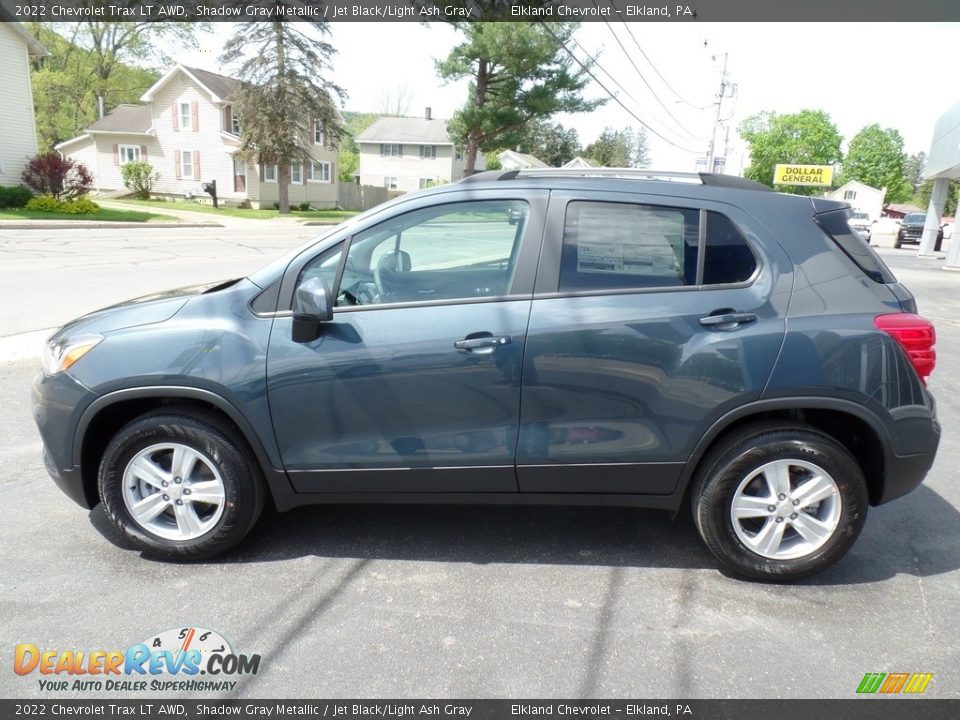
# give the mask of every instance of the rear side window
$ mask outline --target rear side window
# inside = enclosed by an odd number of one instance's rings
[[[560,292],[661,288],[696,285],[715,285],[745,282],[753,276],[757,268],[757,260],[743,235],[729,218],[717,212],[702,212],[695,209],[622,203],[588,202],[570,202],[566,212],[559,288]],[[704,260],[700,268],[701,216],[705,224],[703,236]]]
[[[869,278],[879,283],[893,283],[897,281],[895,277],[876,252],[861,235],[852,229],[849,223],[849,210],[841,209],[820,214],[816,216],[816,220],[822,229],[831,239]]]

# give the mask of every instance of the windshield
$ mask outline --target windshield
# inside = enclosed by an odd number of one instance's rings
[[[923,224],[925,221],[925,214],[916,213],[912,213],[905,216],[902,222],[910,224]]]

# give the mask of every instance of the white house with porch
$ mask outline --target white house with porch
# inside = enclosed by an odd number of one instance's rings
[[[57,148],[63,155],[83,163],[94,176],[96,190],[102,193],[124,189],[121,168],[124,163],[137,160],[149,162],[160,175],[153,192],[162,196],[208,198],[201,185],[216,180],[218,196],[229,204],[247,204],[255,208],[270,208],[278,199],[277,166],[245,162],[235,156],[239,143],[240,120],[233,111],[233,102],[240,80],[211,72],[178,64],[169,69],[140,99],[142,104],[120,106],[90,125],[82,135],[58,144]],[[292,166],[289,194],[291,205],[307,202],[317,209],[336,207],[337,201],[336,150],[329,141],[320,122],[315,125],[311,162]]]

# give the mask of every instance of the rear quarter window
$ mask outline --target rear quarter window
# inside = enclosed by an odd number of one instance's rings
[[[876,252],[863,237],[849,225],[850,210],[836,210],[817,215],[816,220],[819,226],[834,243],[857,265],[864,274],[877,283],[893,283],[897,281],[895,277]]]

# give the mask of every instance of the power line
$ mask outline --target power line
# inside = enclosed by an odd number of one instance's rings
[[[641,71],[613,29],[610,23],[604,18],[604,23],[628,60],[644,84],[652,94],[654,98],[672,120],[689,136],[694,139],[701,139],[689,130],[676,118],[646,79]],[[599,9],[599,3],[594,0],[594,5]]]
[[[582,63],[563,41],[549,28],[548,24],[542,21],[537,21],[559,46],[561,46],[567,53],[580,67],[585,72],[603,89],[606,94],[618,104],[632,117],[644,127],[652,133],[672,146],[689,153],[700,154],[702,150],[696,150],[684,147],[672,141],[653,128],[633,112],[590,71],[589,67]]]
[[[609,77],[612,82],[639,108],[644,106],[618,81],[616,77],[601,64],[598,59],[594,58],[592,63]],[[585,55],[590,56],[591,54],[582,44],[578,42],[574,37],[569,38]],[[697,140],[704,140],[694,135],[681,126],[690,136]],[[662,123],[667,130],[672,130],[664,123]]]
[[[647,55],[632,32],[627,21],[621,20],[623,24],[638,50],[651,67],[656,74],[669,90],[674,93],[681,102],[697,110],[707,110],[711,105],[703,106],[695,105],[687,100],[677,91],[672,86],[657,68],[654,62]],[[608,0],[612,8],[617,9],[612,0]]]

